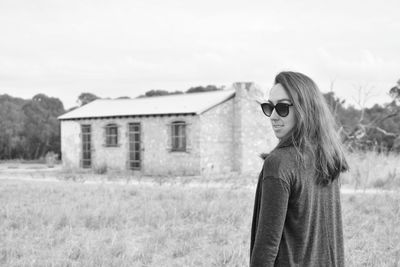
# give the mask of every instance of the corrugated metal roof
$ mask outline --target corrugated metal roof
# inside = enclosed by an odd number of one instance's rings
[[[200,114],[209,109],[231,98],[235,95],[235,89],[231,89],[227,90],[215,91],[210,92],[173,95],[151,97],[130,99],[99,99],[62,115],[57,118],[61,120],[87,118],[92,118],[139,115],[152,115],[175,114]]]

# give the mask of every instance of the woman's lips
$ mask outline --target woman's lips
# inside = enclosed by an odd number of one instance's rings
[[[285,125],[273,125],[273,128],[281,128]]]

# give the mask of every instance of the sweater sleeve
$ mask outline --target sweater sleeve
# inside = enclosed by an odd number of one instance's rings
[[[283,180],[277,177],[271,176],[267,176],[263,178],[260,211],[255,239],[254,248],[251,256],[250,263],[250,267],[273,266],[277,257],[285,220],[290,192],[289,184]]]

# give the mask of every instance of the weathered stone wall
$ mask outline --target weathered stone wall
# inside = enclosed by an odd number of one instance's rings
[[[195,116],[159,116],[155,117],[126,118],[112,119],[101,119],[62,121],[61,134],[63,164],[66,167],[79,169],[82,149],[81,136],[81,124],[89,124],[92,128],[92,169],[101,168],[105,166],[109,169],[128,170],[129,151],[128,128],[129,123],[140,122],[141,124],[142,174],[151,175],[195,175],[200,174],[199,129],[199,119]],[[187,129],[188,152],[170,152],[171,136],[170,124],[176,120],[188,122]],[[117,147],[109,147],[105,146],[105,126],[110,123],[114,123],[118,125],[119,140]]]
[[[176,116],[164,117],[158,117],[145,119],[142,121],[143,127],[144,161],[143,171],[147,174],[156,175],[200,175],[200,170],[199,127],[199,120],[198,116]],[[170,152],[171,140],[171,131],[170,124],[174,121],[185,121],[187,124],[187,152]]]
[[[233,167],[233,123],[234,113],[233,115],[234,101],[232,98],[200,115],[201,135],[200,150],[201,166],[202,174],[223,173],[232,171]]]
[[[263,93],[251,83],[236,83],[233,85],[236,93],[234,103],[234,171],[237,171],[241,173],[251,173],[255,174],[260,172],[263,163],[259,156],[262,153],[267,153],[274,148],[277,142],[268,118],[261,112],[260,104],[256,101],[263,97]]]
[[[253,83],[235,83],[233,86],[235,90],[235,97],[207,111],[200,116],[201,133],[200,152],[202,174],[231,172],[246,173],[253,175],[258,174],[261,169],[263,162],[259,155],[262,153],[267,153],[275,147],[278,141],[275,137],[268,118],[262,113],[259,102],[263,97],[263,92],[256,88]]]
[[[80,164],[81,147],[80,130],[80,124],[78,124],[74,121],[63,121],[61,124],[61,148],[62,160],[64,168],[79,168]]]

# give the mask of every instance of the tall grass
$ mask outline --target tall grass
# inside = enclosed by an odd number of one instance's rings
[[[248,199],[248,193],[188,188],[159,187],[151,188],[146,187],[92,186],[67,183],[57,184],[42,184],[2,181],[0,200],[3,204],[0,213],[1,222],[0,263],[9,266],[33,265],[34,266],[64,266],[76,263],[88,266],[246,266],[248,247],[246,241],[249,234],[249,216],[242,216],[251,209],[249,201],[239,203],[237,199]]]
[[[128,185],[92,185],[64,182],[52,183],[0,180],[0,261],[0,265],[9,266],[248,266],[250,228],[254,196],[254,191],[249,189],[207,188],[183,186],[157,185],[151,187]],[[343,196],[343,210],[345,230],[346,260],[348,266],[395,266],[399,264],[400,246],[400,195],[389,195],[369,196],[365,195],[347,196]]]
[[[259,165],[259,170],[255,169],[253,173],[248,174],[227,173],[219,175],[201,176],[183,176],[179,177],[173,176],[156,176],[150,177],[129,171],[125,171],[110,169],[105,166],[101,166],[92,170],[82,169],[55,168],[48,169],[45,164],[21,164],[21,162],[0,162],[0,178],[6,178],[13,177],[39,179],[55,178],[67,181],[75,181],[82,182],[90,180],[105,181],[120,181],[128,183],[132,181],[141,182],[152,182],[159,185],[168,184],[182,184],[182,185],[194,183],[211,184],[221,184],[239,188],[248,186],[252,186],[256,184],[259,172],[263,164],[260,158]],[[400,189],[400,154],[390,153],[379,153],[372,151],[366,152],[358,152],[348,153],[347,157],[350,167],[350,171],[342,176],[341,182],[344,186],[359,189],[377,188],[378,189]]]
[[[357,189],[375,188],[386,189],[391,189],[400,188],[400,154],[391,153],[387,154],[383,153],[379,153],[372,151],[360,152],[349,153],[347,158],[348,158],[350,166],[350,170],[349,174],[343,176],[343,183],[351,186]]]

